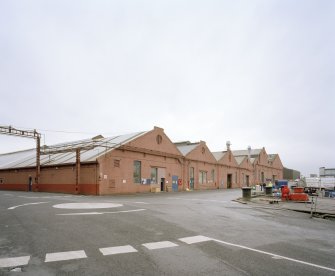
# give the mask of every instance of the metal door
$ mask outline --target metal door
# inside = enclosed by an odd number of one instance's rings
[[[172,191],[177,192],[178,192],[178,176],[172,176]]]
[[[28,187],[28,191],[32,191],[32,183],[33,185],[32,181],[32,177],[29,177]]]
[[[190,188],[189,186],[190,190],[194,190],[194,178],[191,178],[190,181]]]

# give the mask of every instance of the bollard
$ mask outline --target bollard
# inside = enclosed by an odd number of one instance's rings
[[[241,188],[242,190],[242,198],[245,200],[250,200],[251,198],[251,189],[253,188],[249,187],[243,187]]]
[[[270,196],[272,196],[272,187],[270,186],[266,186],[265,189],[265,195]]]

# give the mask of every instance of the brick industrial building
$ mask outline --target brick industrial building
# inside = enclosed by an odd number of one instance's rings
[[[98,136],[91,139],[62,144],[51,147],[41,147],[41,154],[39,176],[36,181],[36,150],[34,149],[4,154],[0,154],[0,190],[11,190],[53,192],[99,195],[133,193],[156,191],[171,191],[238,188],[283,178],[283,166],[278,154],[267,154],[264,148],[239,151],[232,151],[228,142],[226,150],[219,152],[211,152],[203,140],[197,143],[185,142],[173,143],[161,128],[155,126],[153,130],[106,138]]]

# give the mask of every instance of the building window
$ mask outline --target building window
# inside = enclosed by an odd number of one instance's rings
[[[133,179],[134,183],[136,183],[140,184],[141,182],[141,161],[134,161],[134,166]]]
[[[192,179],[193,178],[194,180],[194,167],[190,167],[190,179]]]
[[[162,136],[161,135],[157,135],[156,138],[156,140],[157,144],[161,144],[162,142]]]
[[[211,174],[212,180],[215,181],[215,171],[216,170],[212,169]]]
[[[158,168],[151,168],[151,184],[157,184],[157,178],[158,172]]]
[[[242,185],[246,184],[245,183],[244,173],[242,173]]]
[[[199,171],[199,183],[202,184],[206,184],[207,182],[207,172],[205,171]]]
[[[0,178],[0,184],[4,184],[4,178]]]
[[[120,165],[120,160],[118,159],[114,159],[114,167],[118,167],[119,169]]]

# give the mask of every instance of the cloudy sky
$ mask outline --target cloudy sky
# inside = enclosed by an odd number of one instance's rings
[[[299,170],[305,175],[318,172],[319,166],[335,167],[335,0],[256,0],[232,1],[132,0],[78,1],[56,0],[26,1],[1,0],[0,5],[0,125],[11,125],[18,128],[36,129],[43,133],[43,143],[50,144],[91,137],[97,134],[108,136],[151,129],[159,125],[173,141],[205,141],[212,151],[226,150],[226,140],[231,141],[232,149],[260,148],[264,146],[268,153],[279,153],[284,166]],[[33,147],[35,141],[1,135],[0,140],[0,153]]]

